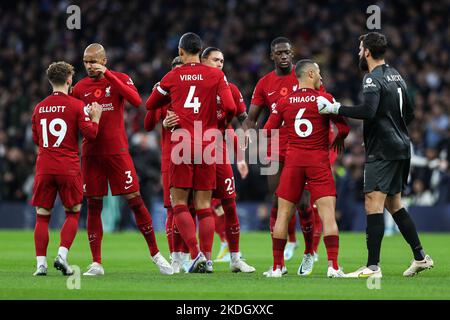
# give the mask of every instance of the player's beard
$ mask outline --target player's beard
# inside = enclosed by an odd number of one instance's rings
[[[369,70],[367,61],[366,57],[362,56],[359,60],[359,69],[364,72]]]

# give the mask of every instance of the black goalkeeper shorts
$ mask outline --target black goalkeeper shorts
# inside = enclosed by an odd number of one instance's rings
[[[407,183],[410,167],[410,159],[396,160],[380,160],[382,159],[371,162],[365,162],[364,179],[364,193],[369,193],[373,191],[379,191],[390,196],[392,196],[403,191]]]

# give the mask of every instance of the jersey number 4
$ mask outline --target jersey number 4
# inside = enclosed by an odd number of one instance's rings
[[[201,106],[201,104],[198,97],[194,97],[196,86],[190,86],[189,92],[184,104],[184,108],[193,108],[194,113],[199,113],[199,109]]]
[[[303,138],[307,137],[312,134],[313,129],[313,125],[311,121],[302,117],[306,109],[305,108],[301,108],[298,112],[295,119],[294,125],[296,134],[299,136]],[[306,126],[306,130],[302,131],[302,125]]]
[[[54,143],[52,147],[59,147],[63,140],[67,132],[67,126],[66,122],[62,119],[58,118],[54,118],[49,124],[48,129],[53,136],[57,137],[57,139],[55,143]],[[47,123],[47,119],[41,119],[40,123],[42,127],[43,148],[44,147],[48,147],[48,138]],[[58,124],[59,126],[59,130],[55,129]]]

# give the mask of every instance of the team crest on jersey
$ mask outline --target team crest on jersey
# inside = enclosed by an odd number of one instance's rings
[[[110,92],[111,88],[109,85],[107,88],[106,86],[105,93],[105,97],[110,97]]]
[[[297,89],[298,85],[294,85],[293,88],[294,93]]]

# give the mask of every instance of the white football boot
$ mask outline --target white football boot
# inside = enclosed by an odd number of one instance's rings
[[[367,278],[371,277],[378,278],[382,278],[382,272],[380,267],[378,266],[377,270],[372,270],[369,268],[365,266],[364,266],[353,272],[349,273],[344,276],[347,278]]]
[[[332,267],[328,267],[327,276],[327,277],[332,278],[344,278],[347,276],[339,266],[339,269],[337,270]]]
[[[266,272],[265,273],[264,275],[269,278],[279,278],[283,276],[282,269],[281,271],[278,267],[276,270],[272,270],[274,269],[272,268]]]
[[[233,272],[237,272],[250,273],[255,272],[256,269],[252,266],[249,265],[245,262],[239,258],[239,259],[232,260],[230,263],[230,270]]]
[[[168,275],[173,275],[174,271],[172,267],[169,263],[159,251],[158,253],[153,256],[152,257],[153,262],[157,265],[159,269],[161,274]]]
[[[82,274],[85,276],[97,276],[104,275],[104,270],[101,264],[96,262],[93,262],[92,264],[88,266],[88,270],[84,273]]]
[[[69,276],[74,274],[74,272],[72,268],[70,266],[67,260],[68,259],[63,259],[59,254],[55,259],[54,263],[54,267],[62,272],[62,274],[66,276],[69,275]]]
[[[36,270],[33,274],[33,276],[46,276],[47,274],[47,267],[44,265],[39,265]]]
[[[201,251],[194,260],[192,260],[190,264],[187,272],[190,273],[200,273],[205,272],[205,269],[207,260],[203,253]]]
[[[430,256],[426,255],[424,259],[425,260],[419,261],[413,260],[410,266],[402,275],[406,277],[410,277],[414,276],[420,272],[434,267],[434,263]]]
[[[213,261],[211,260],[207,260],[205,268],[205,272],[208,273],[212,273],[214,272],[213,265]]]
[[[214,262],[230,262],[230,256],[229,247],[227,242],[221,242],[221,245],[220,250]]]
[[[273,272],[273,268],[271,266],[268,271],[263,272],[263,275],[266,276],[270,273]],[[284,275],[288,273],[286,266],[283,266],[281,270],[283,276]]]
[[[304,254],[303,260],[302,261],[298,269],[298,270],[297,274],[300,276],[307,276],[311,274],[313,270],[314,264],[314,256],[311,254]]]
[[[319,256],[317,252],[314,252],[313,258],[314,256],[314,262],[318,262],[319,260]]]
[[[294,252],[298,245],[298,243],[296,242],[287,242],[284,251],[284,259],[285,261],[289,260],[294,256]]]

